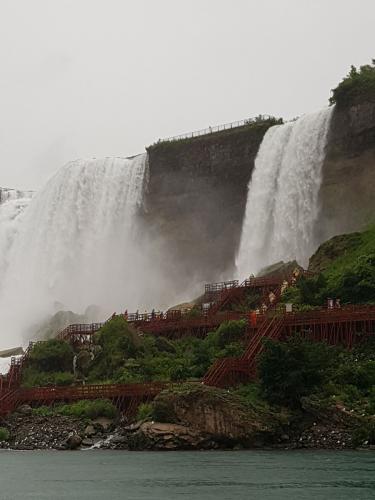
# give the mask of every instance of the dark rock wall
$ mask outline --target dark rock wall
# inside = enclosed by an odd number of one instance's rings
[[[148,191],[145,197],[145,218],[154,240],[159,240],[159,251],[170,258],[164,259],[167,271],[177,278],[185,275],[187,281],[213,281],[231,275],[240,238],[247,197],[247,189],[257,152],[263,137],[270,123],[259,123],[200,137],[171,143],[161,143],[148,148],[149,158],[149,176]]]
[[[360,230],[374,220],[375,208],[375,104],[365,102],[346,109],[334,109],[328,142],[326,159],[323,168],[323,179],[320,196],[321,204],[321,215],[319,223],[319,240],[324,241],[333,235]]]

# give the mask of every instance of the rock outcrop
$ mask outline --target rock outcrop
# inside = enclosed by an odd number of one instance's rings
[[[242,404],[238,398],[229,392],[197,384],[191,384],[164,391],[158,395],[154,402],[154,413],[157,420],[171,423],[177,423],[199,432],[216,442],[225,445],[232,445],[238,443],[248,446],[257,445],[264,442],[268,433],[274,432],[274,428],[270,424],[270,420],[262,419],[261,415]]]
[[[374,221],[375,205],[375,102],[361,102],[347,109],[335,109],[333,114],[327,148],[326,159],[323,166],[323,179],[320,193],[321,209],[318,231],[318,241],[324,241],[333,235],[357,231],[364,228],[368,223]]]
[[[273,122],[266,121],[185,140],[168,143],[162,142],[148,148],[149,160],[149,180],[144,202],[144,218],[154,244],[162,245],[158,250],[165,257],[166,275],[183,284],[183,292],[186,288],[186,283],[209,282],[218,278],[218,271],[230,276],[233,272],[234,261],[240,238],[247,197],[247,189],[254,164],[254,160],[264,135]]]

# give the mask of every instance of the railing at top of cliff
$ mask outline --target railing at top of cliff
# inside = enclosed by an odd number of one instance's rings
[[[173,142],[188,139],[194,138],[236,128],[243,127],[248,125],[266,122],[270,122],[275,125],[283,123],[283,119],[279,118],[269,115],[259,115],[252,118],[248,118],[241,120],[227,123],[191,132],[179,135],[166,138],[160,139],[151,146],[155,146],[162,143],[169,142]]]

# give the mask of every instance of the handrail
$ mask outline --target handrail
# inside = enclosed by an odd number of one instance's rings
[[[169,137],[168,138],[160,139],[155,143],[151,146],[154,146],[164,142],[172,142],[207,135],[221,131],[228,130],[235,128],[246,126],[252,124],[273,121],[275,125],[283,123],[282,119],[278,119],[272,116],[268,115],[260,115],[250,118],[246,118],[242,120],[231,122],[191,132]]]

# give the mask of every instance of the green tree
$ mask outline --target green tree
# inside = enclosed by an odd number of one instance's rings
[[[367,100],[375,103],[375,60],[373,59],[371,65],[363,65],[358,69],[354,66],[352,66],[347,76],[341,81],[337,87],[332,90],[332,96],[330,99],[330,104],[335,104],[339,107],[347,107],[356,103]]]
[[[272,402],[294,406],[298,406],[302,397],[310,395],[316,388],[329,378],[335,359],[335,350],[326,344],[309,341],[295,335],[285,342],[280,342],[269,340],[265,341],[265,349],[258,364],[262,390],[266,398]]]

